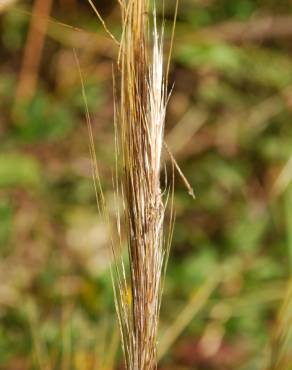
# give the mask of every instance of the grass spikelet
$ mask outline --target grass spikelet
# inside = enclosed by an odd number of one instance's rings
[[[115,263],[112,274],[116,307],[120,327],[126,370],[153,370],[157,368],[157,332],[163,281],[173,229],[174,216],[171,205],[169,232],[164,239],[164,224],[165,210],[168,197],[173,198],[173,185],[171,194],[167,193],[165,202],[160,183],[161,159],[164,142],[164,128],[167,99],[167,78],[170,56],[164,73],[163,48],[163,28],[159,32],[157,26],[155,4],[150,12],[150,0],[119,0],[122,16],[123,30],[118,52],[118,73],[120,77],[120,92],[117,98],[115,76],[113,72],[115,114],[116,176],[113,180],[116,192],[116,204],[121,197],[123,204],[124,216],[120,216],[119,206],[116,210],[117,217],[116,236],[111,223],[101,186],[92,135],[92,131],[78,58],[76,57],[86,109],[91,154],[93,165],[93,175],[98,208],[105,217],[110,228],[112,250]],[[128,274],[121,258],[122,252],[122,229],[125,230],[128,249],[129,270]],[[121,157],[123,170],[122,177],[118,176],[118,161]],[[125,220],[125,228],[121,227],[121,220]],[[102,20],[106,32],[111,34]],[[171,45],[173,40],[174,29],[173,27]],[[93,3],[88,1],[93,8]]]
[[[156,15],[155,8],[150,12],[148,0],[129,1],[121,2],[123,26],[123,34],[121,39],[118,65],[121,78],[120,86],[121,90],[118,105],[118,131],[123,167],[123,175],[121,189],[124,200],[124,208],[130,269],[130,281],[128,285],[125,276],[124,267],[117,274],[116,292],[118,313],[121,330],[126,366],[127,370],[152,370],[157,368],[157,332],[161,292],[161,283],[168,246],[164,241],[163,235],[165,208],[160,181],[161,160],[164,138],[164,126],[167,96],[163,63],[163,30],[159,33],[156,24]]]

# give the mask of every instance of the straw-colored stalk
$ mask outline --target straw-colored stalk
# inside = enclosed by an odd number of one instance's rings
[[[116,302],[121,329],[126,370],[152,370],[157,368],[157,332],[161,293],[161,283],[168,245],[163,236],[165,208],[160,182],[161,163],[166,105],[166,77],[163,70],[163,31],[157,31],[155,8],[150,13],[148,0],[124,0],[119,2],[122,10],[123,32],[121,40],[118,66],[120,78],[120,97],[117,103],[117,127],[123,170],[120,192],[124,201],[125,226],[127,237],[130,272],[130,279],[127,283],[124,266],[117,267],[116,286]]]

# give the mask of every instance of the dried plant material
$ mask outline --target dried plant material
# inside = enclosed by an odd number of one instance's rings
[[[161,158],[164,140],[164,127],[167,97],[166,86],[166,78],[163,68],[163,30],[159,33],[156,24],[155,7],[152,13],[147,0],[121,2],[123,28],[119,56],[119,71],[121,78],[121,90],[117,113],[118,145],[122,157],[123,173],[121,192],[124,199],[124,208],[130,268],[130,284],[127,283],[124,265],[117,266],[116,299],[126,365],[128,370],[151,370],[157,368],[157,332],[161,293],[161,286],[165,260],[168,253],[168,245],[163,236],[165,209],[162,190],[160,184]],[[153,19],[148,15],[153,13]]]
[[[159,33],[157,26],[155,5],[150,12],[149,0],[120,0],[123,28],[119,49],[117,68],[120,77],[119,98],[117,96],[115,84],[115,72],[113,76],[115,98],[116,164],[116,175],[114,182],[116,193],[116,205],[120,197],[123,202],[123,216],[117,205],[117,233],[113,230],[104,196],[102,191],[94,146],[93,136],[80,66],[76,54],[75,56],[81,79],[83,97],[85,104],[93,169],[93,176],[98,208],[105,217],[110,229],[112,251],[116,266],[112,272],[116,307],[120,327],[126,370],[153,370],[157,368],[157,333],[163,281],[172,236],[174,216],[171,203],[170,224],[167,236],[164,236],[164,222],[166,205],[169,195],[173,200],[173,193],[166,192],[166,201],[160,183],[161,160],[164,143],[164,129],[167,99],[167,75],[169,68],[169,59],[166,73],[164,72],[163,51],[163,27]],[[129,275],[122,260],[122,229],[125,230],[128,250],[129,266]],[[123,172],[121,178],[118,174],[118,163],[121,158]],[[88,0],[100,20],[101,17],[90,0]],[[112,35],[103,20],[101,21],[107,33]],[[121,222],[125,222],[125,227],[121,228]],[[172,157],[172,164],[178,166]]]
[[[33,7],[31,21],[24,52],[24,54],[20,74],[16,92],[16,103],[23,100],[29,101],[34,95],[37,87],[38,75],[46,34],[48,23],[48,18],[53,4],[53,0],[35,0]]]
[[[189,182],[182,171],[177,162],[175,158],[171,152],[167,144],[165,142],[165,145],[164,145],[167,152],[168,153],[171,160],[178,173],[184,184],[187,190],[189,195],[194,199],[196,199],[194,191]]]
[[[88,2],[96,15],[101,23],[105,31],[114,42],[118,45],[119,45],[119,43],[116,39],[115,37],[110,31],[107,26],[105,22],[98,11],[92,0],[88,0]]]

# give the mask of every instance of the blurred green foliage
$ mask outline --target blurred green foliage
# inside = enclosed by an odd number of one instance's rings
[[[14,153],[4,153],[0,155],[0,187],[34,187],[38,186],[41,182],[41,175],[40,171],[39,164],[34,158]]]

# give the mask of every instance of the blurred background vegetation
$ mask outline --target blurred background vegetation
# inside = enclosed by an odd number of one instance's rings
[[[195,202],[188,194],[180,177],[176,175],[175,198],[176,221],[172,250],[167,273],[161,314],[159,348],[160,370],[292,370],[292,288],[289,284],[292,266],[292,57],[292,1],[285,0],[180,0],[170,81],[174,86],[168,109],[166,141],[195,191]],[[113,210],[112,171],[114,166],[112,68],[118,49],[107,35],[86,0],[0,0],[1,49],[0,74],[0,312],[0,369],[7,370],[103,370],[122,369],[119,336],[116,323],[107,251],[108,237],[103,219],[98,215],[91,177],[88,141],[79,77],[72,49],[76,49],[79,57],[92,119],[98,160],[107,201]],[[95,0],[94,3],[117,38],[120,34],[119,9],[115,0]],[[166,37],[169,41],[175,1],[165,1]],[[166,154],[166,166],[171,172],[171,164]],[[160,16],[163,9],[158,1]]]

